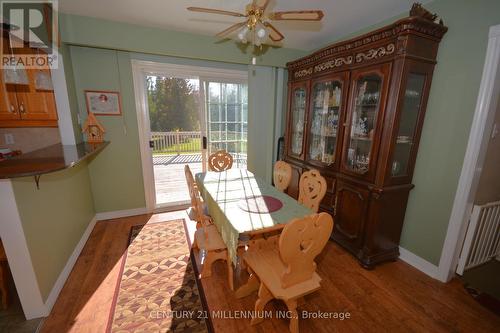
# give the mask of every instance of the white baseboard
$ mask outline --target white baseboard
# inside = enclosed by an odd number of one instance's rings
[[[92,231],[97,221],[137,215],[144,214],[147,212],[145,207],[139,208],[126,210],[97,213],[88,225],[79,242],[76,246],[68,260],[64,268],[60,274],[53,287],[45,303],[46,316],[49,315],[76,262]]]
[[[97,221],[95,216],[90,222],[87,227],[80,240],[76,246],[73,252],[69,258],[64,268],[60,274],[53,287],[45,303],[47,314],[48,315],[51,311],[59,295],[75,264],[93,229]]]
[[[431,263],[409,251],[401,247],[399,247],[400,254],[399,258],[420,271],[429,276],[435,279],[441,280],[438,273],[439,271],[439,267]]]
[[[100,221],[100,220],[104,220],[113,219],[132,216],[145,214],[148,213],[146,207],[142,207],[138,208],[130,209],[115,211],[103,212],[97,213],[95,218]]]

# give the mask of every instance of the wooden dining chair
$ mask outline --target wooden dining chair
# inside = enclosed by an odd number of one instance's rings
[[[277,161],[275,164],[274,168],[273,177],[274,185],[279,191],[284,192],[288,187],[291,181],[292,175],[292,170],[291,165],[283,161]]]
[[[229,289],[234,290],[233,279],[233,269],[231,261],[229,257],[227,248],[216,226],[212,222],[211,217],[205,214],[203,208],[200,194],[196,186],[192,191],[194,200],[196,219],[196,221],[200,221],[201,227],[196,230],[193,244],[193,248],[205,251],[205,256],[202,264],[202,268],[200,276],[202,278],[210,277],[212,273],[212,264],[218,260],[225,260],[227,264]]]
[[[299,301],[306,295],[319,289],[321,279],[316,272],[315,258],[324,248],[329,238],[333,228],[333,218],[327,213],[320,213],[293,220],[286,225],[279,237],[263,239],[256,243],[243,255],[243,259],[246,263],[248,271],[254,279],[258,279],[260,284],[258,294],[258,298],[255,304],[255,314],[261,313],[268,302],[273,299],[282,300],[287,306],[291,316],[289,328],[292,333],[299,333],[297,306]],[[252,326],[263,321],[263,316],[256,315],[251,321]]]
[[[299,193],[298,202],[317,213],[321,200],[323,199],[326,193],[327,186],[325,178],[321,176],[320,172],[317,170],[312,169],[312,170],[304,172],[302,174],[299,181]]]
[[[200,220],[200,216],[204,215],[209,216],[207,208],[204,202],[201,203],[202,211],[203,214],[201,215],[197,211],[197,205],[195,195],[196,192],[199,191],[191,171],[189,165],[186,164],[184,168],[186,181],[188,186],[188,190],[191,202],[191,208],[189,213],[189,217],[197,222],[196,228],[199,229],[202,225],[202,221]]]
[[[220,150],[208,156],[208,166],[210,171],[220,172],[225,171],[232,168],[233,162],[233,158],[229,153],[224,150]]]

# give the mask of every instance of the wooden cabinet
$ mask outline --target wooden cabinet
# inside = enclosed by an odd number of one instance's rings
[[[361,246],[362,242],[364,227],[366,221],[369,198],[369,191],[361,186],[357,186],[343,181],[339,181],[337,187],[335,201],[335,208],[334,212],[335,216],[335,223],[334,227],[339,240],[340,241],[349,247],[357,249]]]
[[[42,80],[52,80],[49,68],[43,68],[31,69],[21,69],[26,72],[28,80],[27,84],[15,84],[5,83],[3,69],[0,78],[0,127],[57,127],[57,112],[54,93],[53,89],[43,84]],[[18,54],[28,53],[28,48],[16,50]]]
[[[409,16],[390,25],[358,37],[329,46],[310,55],[287,64],[289,75],[289,98],[284,159],[292,165],[294,174],[288,193],[295,198],[298,194],[298,180],[301,172],[314,168],[319,170],[328,181],[328,189],[319,209],[334,214],[335,225],[332,238],[358,258],[364,267],[369,268],[380,262],[396,259],[399,254],[399,243],[409,192],[414,187],[411,183],[425,111],[439,44],[447,29],[443,24],[429,20],[425,9],[413,7]]]

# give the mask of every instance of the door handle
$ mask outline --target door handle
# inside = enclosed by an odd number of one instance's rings
[[[22,102],[19,106],[19,109],[21,113],[25,113],[26,112],[24,106],[24,105]]]
[[[154,141],[152,140],[149,141],[149,146],[150,148],[154,148]]]
[[[207,141],[208,141],[206,136],[203,136],[202,141],[202,149],[205,150],[207,149]]]
[[[11,104],[10,107],[10,112],[12,113],[16,113],[16,110],[13,104]]]

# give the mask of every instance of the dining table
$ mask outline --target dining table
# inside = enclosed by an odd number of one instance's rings
[[[244,241],[257,235],[261,235],[284,228],[286,224],[296,218],[301,218],[313,214],[312,210],[301,205],[297,201],[246,169],[231,169],[221,172],[212,172],[196,173],[195,180],[198,188],[207,206],[209,214],[227,247],[229,257],[233,264],[237,265],[238,246]]]

